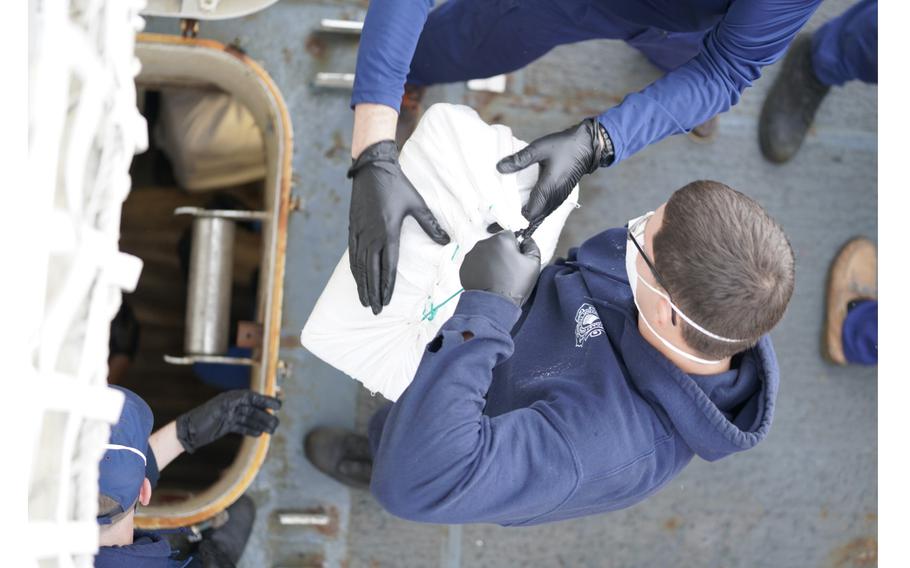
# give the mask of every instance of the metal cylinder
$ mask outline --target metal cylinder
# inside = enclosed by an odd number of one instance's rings
[[[235,225],[233,220],[211,217],[196,217],[194,221],[185,324],[186,328],[184,347],[185,353],[211,355],[227,353],[228,345]]]

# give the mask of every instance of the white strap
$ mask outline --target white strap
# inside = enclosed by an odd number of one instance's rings
[[[731,339],[716,334],[704,328],[685,315],[683,311],[674,304],[667,295],[658,290],[649,284],[646,280],[639,278],[639,280],[655,293],[659,295],[666,300],[673,309],[690,325],[703,334],[716,340],[728,343],[739,343],[747,340],[742,339]]]
[[[106,444],[105,447],[108,450],[123,450],[132,452],[136,454],[142,458],[144,464],[147,464],[147,460],[145,455],[142,452],[135,448],[127,446],[114,444]]]

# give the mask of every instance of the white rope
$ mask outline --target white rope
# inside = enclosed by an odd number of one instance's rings
[[[134,53],[135,34],[144,24],[139,14],[145,0],[57,0],[29,3],[29,177],[32,190],[41,195],[37,210],[29,212],[37,225],[50,228],[44,239],[21,243],[37,258],[46,258],[46,278],[34,283],[44,291],[45,303],[34,313],[28,330],[31,353],[33,391],[46,394],[35,398],[29,477],[29,554],[46,566],[92,566],[97,543],[98,464],[109,438],[109,425],[118,418],[124,397],[106,387],[109,325],[121,302],[120,290],[134,287],[142,262],[118,252],[121,207],[130,189],[129,168],[133,155],[147,146],[145,121],[137,110],[134,79],[139,69]]]

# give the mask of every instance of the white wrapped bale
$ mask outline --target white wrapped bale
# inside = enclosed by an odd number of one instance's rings
[[[400,154],[400,166],[452,239],[447,246],[436,245],[410,217],[405,220],[401,232],[398,272],[392,300],[377,317],[359,302],[356,284],[351,273],[347,252],[342,256],[300,335],[302,344],[322,360],[361,382],[365,387],[395,401],[414,377],[425,347],[445,321],[453,314],[462,288],[458,272],[464,257],[478,241],[490,236],[485,229],[494,222],[513,232],[529,225],[520,212],[539,174],[536,165],[515,174],[499,174],[494,165],[502,158],[526,146],[504,125],[488,125],[467,106],[438,104],[429,108]],[[543,222],[534,234],[545,264],[552,258],[561,230],[570,212],[577,206],[578,190],[577,186],[564,203]]]

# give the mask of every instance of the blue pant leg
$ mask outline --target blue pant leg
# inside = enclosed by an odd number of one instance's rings
[[[416,85],[427,85],[490,77],[520,69],[560,45],[601,38],[622,39],[630,34],[620,23],[612,21],[591,8],[588,0],[448,0],[430,13],[415,50],[407,82]]]
[[[878,330],[877,311],[877,300],[869,300],[861,303],[854,307],[846,316],[842,330],[842,339],[844,354],[848,362],[866,365],[876,365],[878,353],[877,348],[877,334]]]
[[[828,22],[814,34],[812,42],[812,64],[817,77],[823,83],[827,85],[838,86],[855,79],[868,83],[877,83],[877,0],[861,0],[840,16]]]
[[[367,431],[372,455],[375,456],[378,449],[384,424],[393,405],[389,403],[377,410],[369,420]]]

